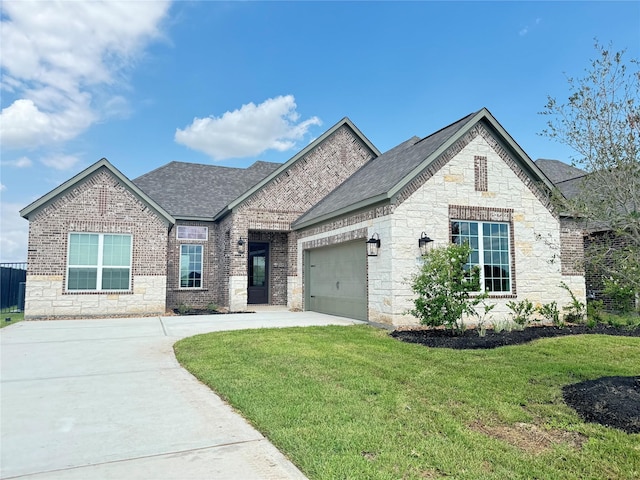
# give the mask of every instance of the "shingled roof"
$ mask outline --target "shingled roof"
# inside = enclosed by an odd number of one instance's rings
[[[465,125],[474,115],[473,113],[422,139],[416,136],[409,139],[367,163],[345,182],[328,195],[324,199],[294,222],[294,227],[300,227],[341,211],[345,209],[353,210],[362,206],[371,204],[387,199],[389,192],[427,158]]]
[[[297,229],[303,228],[325,220],[382,202],[388,201],[424,170],[456,141],[478,122],[483,121],[487,126],[498,134],[521,161],[521,167],[536,179],[541,180],[551,189],[552,185],[540,170],[497,121],[486,108],[466,116],[422,139],[415,136],[367,163],[351,177],[293,223],[293,227]]]
[[[238,168],[180,162],[173,161],[133,180],[134,184],[159,204],[176,218],[210,220],[230,203],[279,168],[282,164],[259,161],[247,168]]]

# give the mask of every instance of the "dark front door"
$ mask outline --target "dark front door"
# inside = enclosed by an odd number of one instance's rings
[[[269,288],[268,283],[268,258],[269,244],[261,242],[249,242],[248,275],[248,304],[268,304],[268,292]]]

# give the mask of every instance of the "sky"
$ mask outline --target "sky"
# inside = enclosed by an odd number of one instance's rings
[[[519,1],[378,2],[299,2],[137,1],[1,1],[0,54],[0,262],[26,261],[28,224],[17,212],[103,157],[132,179],[174,160],[245,168],[258,160],[284,162],[339,121],[347,116],[382,153],[413,136],[423,137],[485,106],[532,159],[553,158],[570,163],[573,153],[561,144],[540,135],[547,119],[541,115],[549,95],[563,102],[569,95],[567,77],[582,77],[596,55],[595,40],[617,51],[627,49],[624,59],[640,58],[640,2]]]

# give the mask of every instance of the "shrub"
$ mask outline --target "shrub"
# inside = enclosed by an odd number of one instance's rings
[[[210,302],[207,306],[206,308],[208,312],[217,312],[218,310],[218,306],[216,303],[212,302]]]
[[[517,325],[521,327],[526,327],[532,322],[531,317],[535,311],[534,305],[527,298],[519,302],[509,301],[506,305],[511,311],[512,321]]]
[[[585,304],[579,301],[575,296],[571,290],[565,282],[561,282],[560,287],[566,290],[570,294],[572,301],[567,305],[562,308],[566,312],[564,318],[565,321],[573,323],[583,323],[585,319],[585,313],[586,309]]]
[[[419,319],[422,324],[433,326],[445,326],[458,334],[464,330],[463,315],[475,315],[474,307],[486,298],[485,294],[472,296],[471,292],[478,291],[480,286],[479,279],[479,270],[476,266],[470,269],[466,265],[471,249],[467,244],[463,245],[451,244],[446,247],[434,248],[424,257],[424,262],[419,272],[411,278],[411,289],[418,296],[413,300],[414,308],[409,312]]]
[[[623,283],[612,277],[603,279],[604,286],[603,293],[610,297],[613,302],[613,306],[619,313],[628,313],[634,310],[635,294],[633,288],[622,284]]]
[[[593,326],[598,323],[603,323],[604,304],[602,300],[592,300],[587,303],[587,325],[591,324]]]
[[[560,312],[557,306],[557,302],[554,301],[547,304],[544,304],[537,308],[537,310],[543,318],[554,325],[562,327],[564,323],[560,318]]]
[[[179,314],[184,315],[190,312],[191,308],[190,307],[183,303],[182,303],[178,305],[177,310]]]
[[[479,337],[486,337],[486,322],[492,320],[493,317],[488,314],[495,308],[496,304],[487,304],[483,299],[482,304],[482,313],[475,310],[476,315],[478,319],[477,324],[477,329]]]

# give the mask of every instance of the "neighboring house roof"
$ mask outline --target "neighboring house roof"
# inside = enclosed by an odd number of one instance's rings
[[[161,217],[165,219],[169,224],[175,224],[175,218],[166,210],[154,200],[133,183],[123,174],[109,162],[106,158],[103,158],[87,168],[48,193],[24,208],[19,212],[21,216],[27,219],[31,216],[55,201],[85,179],[102,168],[107,169],[138,198]]]
[[[579,192],[584,178],[587,174],[585,171],[558,160],[548,159],[538,159],[534,162],[551,181],[564,197],[569,199],[574,197]]]
[[[173,161],[133,180],[133,183],[153,198],[175,217],[181,219],[210,220],[231,202],[279,168],[282,164],[259,161],[247,168],[238,168],[180,162]]]
[[[487,109],[483,108],[462,118],[442,129],[422,139],[413,137],[366,164],[347,180],[293,223],[294,228],[299,229],[382,202],[389,201],[476,124],[481,121],[497,134],[521,161],[521,167],[536,179],[542,181],[550,190],[553,186],[540,170],[490,113]]]
[[[550,180],[555,184],[559,182],[562,182],[584,176],[586,173],[585,171],[558,160],[548,159],[538,159],[534,162]]]

